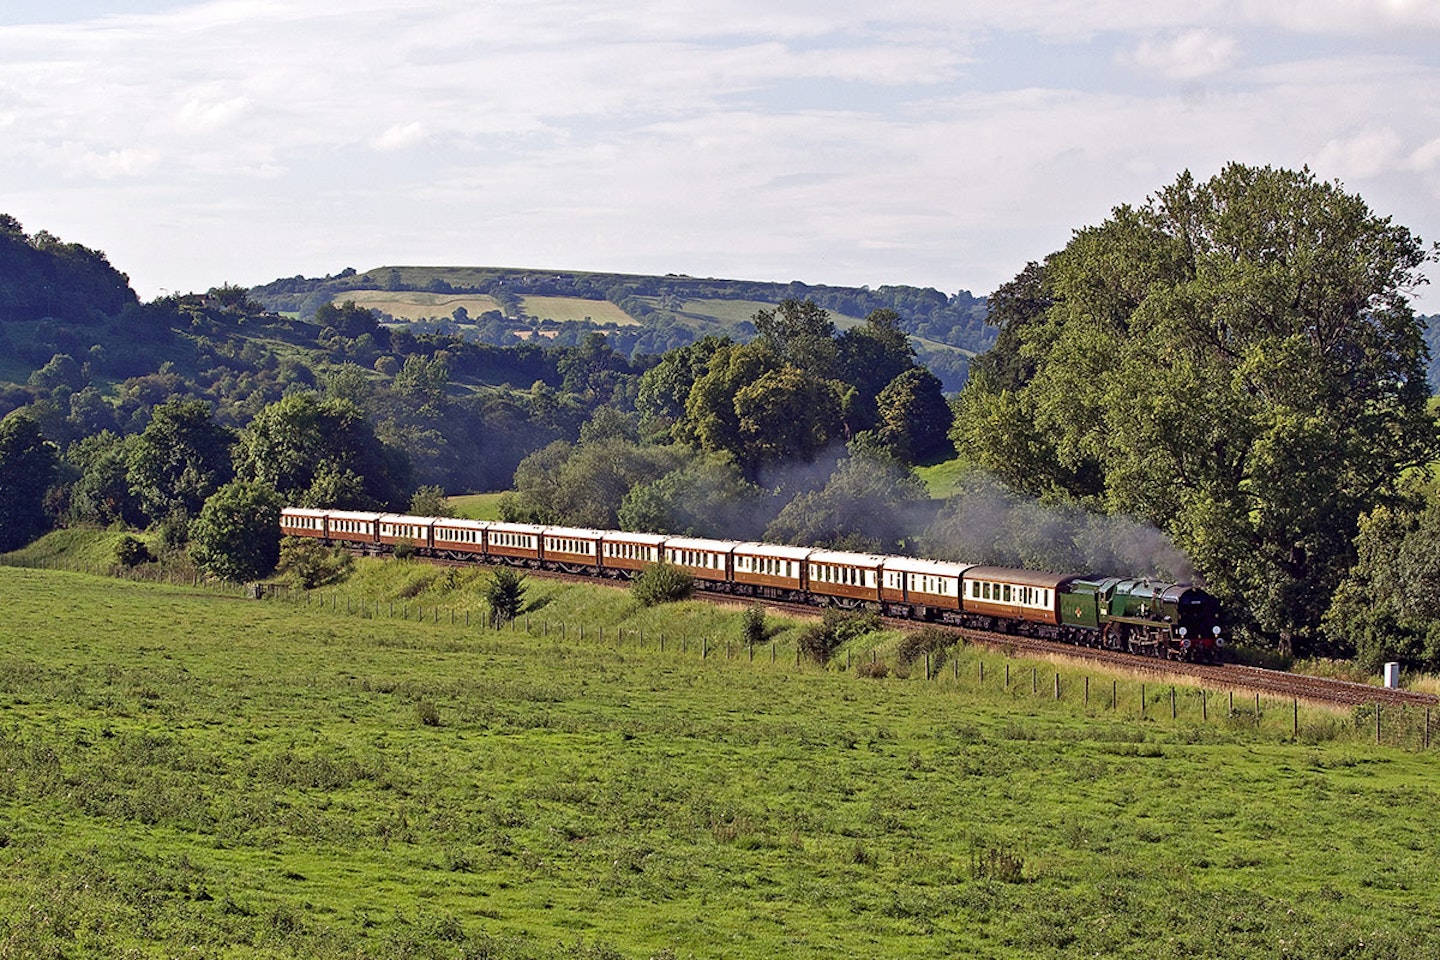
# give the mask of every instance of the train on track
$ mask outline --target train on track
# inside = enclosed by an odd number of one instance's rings
[[[1093,578],[1079,575],[752,542],[740,542],[594,529],[292,507],[283,509],[280,524],[282,535],[307,538],[379,556],[402,547],[422,556],[626,579],[661,561],[687,571],[700,589],[739,597],[878,610],[889,616],[1041,638],[1173,659],[1216,660],[1225,643],[1216,598],[1193,584],[1160,582],[1144,578]]]

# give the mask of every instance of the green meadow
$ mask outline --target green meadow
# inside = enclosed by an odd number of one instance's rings
[[[1440,953],[1440,801],[1435,753],[1368,742],[1368,715],[1229,700],[1150,683],[1143,697],[1135,677],[1082,676],[1073,669],[962,646],[905,664],[899,634],[857,636],[828,669],[795,662],[797,623],[770,617],[766,643],[742,646],[742,608],[698,602],[639,610],[622,589],[530,579],[525,616],[500,631],[483,628],[482,574],[392,561],[363,563],[346,586],[255,601],[201,589],[57,571],[0,568],[5,615],[0,677],[0,957],[826,958],[831,957],[1428,957]]]

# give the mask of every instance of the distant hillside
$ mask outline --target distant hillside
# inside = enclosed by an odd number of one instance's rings
[[[987,301],[964,290],[950,296],[932,288],[884,285],[875,289],[701,278],[482,267],[384,266],[361,272],[350,269],[322,278],[293,277],[250,289],[251,296],[269,309],[307,319],[324,304],[351,300],[381,313],[384,321],[409,323],[416,332],[443,332],[500,346],[538,337],[574,344],[591,329],[605,333],[614,348],[630,354],[659,354],[715,333],[746,341],[755,333],[750,317],[787,299],[812,300],[830,312],[841,329],[853,325],[875,310],[892,309],[902,317],[902,328],[912,336],[920,358],[952,391],[964,383],[969,357],[991,346],[995,332],[985,324]]]
[[[1426,341],[1429,351],[1429,361],[1427,369],[1427,378],[1432,394],[1440,392],[1440,314],[1418,317],[1424,328]]]
[[[102,253],[75,243],[65,243],[43,230],[32,236],[26,234],[21,224],[11,216],[0,213],[0,323],[17,323],[49,319],[80,324],[95,323],[138,302],[126,276],[113,268]]]

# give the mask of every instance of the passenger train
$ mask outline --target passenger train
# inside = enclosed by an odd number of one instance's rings
[[[281,513],[281,533],[374,554],[390,553],[402,545],[423,556],[460,561],[476,561],[615,578],[632,578],[650,564],[666,562],[691,574],[700,589],[735,596],[850,608],[868,607],[896,617],[1042,638],[1174,659],[1216,660],[1224,644],[1217,600],[1193,584],[1118,577],[1093,578],[1080,575],[769,544],[566,527],[289,507]]]

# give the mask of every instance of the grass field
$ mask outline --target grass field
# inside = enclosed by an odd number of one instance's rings
[[[450,318],[457,307],[463,306],[473,320],[488,311],[500,309],[499,304],[486,294],[442,294],[412,291],[357,290],[345,292],[341,299],[354,301],[357,305],[380,310],[398,319],[417,320]],[[525,315],[538,320],[568,321],[589,319],[598,324],[637,325],[636,321],[610,301],[547,296],[526,296],[520,298]]]
[[[498,304],[489,296],[477,294],[440,294],[412,291],[357,290],[345,292],[341,300],[352,300],[359,306],[380,310],[398,319],[413,320],[450,318],[457,307],[463,306],[471,318],[477,318],[484,312],[500,309]]]
[[[589,320],[598,324],[613,324],[621,326],[638,326],[638,322],[618,306],[610,301],[550,296],[525,296],[520,298],[524,312],[527,316],[542,320],[549,319],[561,322]]]
[[[496,521],[500,520],[499,509],[499,501],[504,491],[452,496],[446,499],[456,516],[471,519]]]
[[[999,655],[962,647],[926,678],[859,679],[850,671],[794,665],[794,624],[774,622],[777,658],[738,647],[740,610],[696,602],[640,611],[622,590],[530,580],[528,619],[503,632],[480,629],[482,573],[393,562],[363,564],[353,584],[301,600],[243,601],[211,593],[64,573],[0,568],[7,625],[0,680],[0,956],[398,957],[1428,957],[1440,942],[1435,755],[1365,744],[1364,718],[1307,709],[1294,739],[1288,710],[1200,719],[1192,699],[1174,722],[1151,686],[1151,711],[1140,721],[1134,680],[1113,680],[1124,706],[1078,699],[1079,678],[1067,671],[1060,703],[1047,694],[1050,665],[1007,662],[1013,681],[1002,686]],[[893,650],[893,634],[866,637],[841,656]]]
[[[967,465],[963,458],[957,457],[948,461],[930,466],[915,467],[915,472],[925,484],[930,497],[934,499],[944,499],[954,495],[967,469]]]

